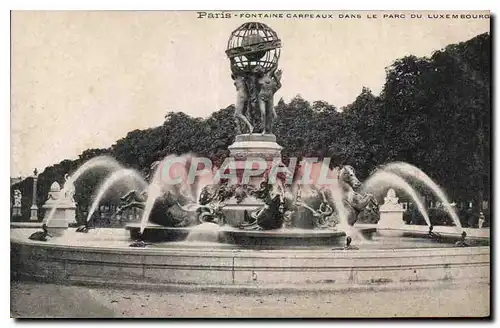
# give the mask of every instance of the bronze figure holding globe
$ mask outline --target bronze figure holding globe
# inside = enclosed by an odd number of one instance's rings
[[[249,22],[242,25],[231,33],[228,43],[226,53],[230,61],[232,76],[237,92],[237,96],[234,115],[238,134],[242,133],[240,123],[244,122],[250,134],[254,131],[254,125],[261,124],[261,134],[271,134],[273,120],[277,117],[274,108],[274,95],[281,86],[281,71],[277,68],[280,54],[281,42],[276,33],[266,25],[262,23]]]

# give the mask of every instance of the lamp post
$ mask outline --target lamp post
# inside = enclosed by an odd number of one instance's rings
[[[38,172],[36,168],[35,168],[33,172],[33,190],[32,205],[30,209],[31,214],[30,217],[30,221],[37,221],[38,219],[38,215],[37,196],[37,186]]]

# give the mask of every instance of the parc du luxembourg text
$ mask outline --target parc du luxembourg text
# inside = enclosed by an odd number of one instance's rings
[[[461,12],[445,13],[414,13],[410,12],[394,13],[362,12],[364,13],[356,12],[352,13],[346,12],[345,13],[333,12],[277,12],[255,13],[251,12],[210,12],[200,11],[196,13],[198,19],[232,19],[236,18],[241,19],[308,19],[312,20],[317,19],[337,19],[344,20],[361,19],[428,19],[437,20],[442,19],[463,20],[490,19],[490,15],[486,14]]]

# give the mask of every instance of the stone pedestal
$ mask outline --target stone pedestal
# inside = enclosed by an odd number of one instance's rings
[[[276,143],[276,136],[272,134],[267,134],[263,135],[259,134],[242,134],[236,136],[234,143],[228,147],[231,155],[235,160],[245,160],[248,158],[254,157],[263,158],[267,160],[277,158],[281,159],[281,153],[282,147]]]
[[[390,189],[384,199],[384,204],[380,206],[379,213],[380,211],[380,219],[378,223],[381,228],[399,228],[405,225],[405,223],[403,220],[403,216],[404,210],[401,204],[399,203],[394,190]]]
[[[234,227],[240,226],[244,222],[245,216],[245,210],[249,216],[253,211],[254,211],[264,206],[264,204],[261,200],[256,198],[252,196],[247,196],[242,202],[238,204],[235,198],[232,198],[227,201],[225,206],[222,210],[227,224]]]
[[[12,210],[12,216],[17,217],[22,215],[21,208],[22,207],[13,207]]]
[[[75,221],[75,217],[76,207],[74,204],[59,204],[55,206],[51,205],[46,204],[41,207],[45,210],[45,217],[43,223],[47,223],[48,231],[53,235],[57,236],[63,234],[65,230],[69,227],[69,222]],[[55,208],[55,209],[52,217],[48,223],[47,222],[48,217],[55,207]]]
[[[30,221],[37,221],[38,219],[38,206],[34,204],[30,207]]]
[[[21,212],[22,206],[22,194],[20,190],[16,189],[15,191],[14,189],[14,203],[12,207],[12,216],[14,217],[18,217],[22,216],[22,210]]]
[[[276,143],[276,136],[272,134],[242,134],[236,136],[234,143],[227,148],[230,150],[230,156],[234,159],[235,163],[236,173],[238,177],[238,183],[241,183],[245,169],[258,169],[259,167],[257,160],[265,160],[268,169],[281,162],[281,153],[282,147]],[[249,215],[253,211],[262,207],[265,204],[260,200],[252,196],[248,196],[242,202],[238,204],[235,198],[228,200],[223,210],[226,218],[231,226],[239,226],[244,220],[244,215],[245,209]],[[264,172],[261,174],[249,177],[247,184],[254,186],[258,188],[264,176]]]
[[[59,184],[55,181],[51,186],[47,200],[42,207],[45,212],[43,223],[47,224],[49,233],[55,236],[59,236],[63,234],[65,230],[69,227],[69,223],[76,222],[76,204],[68,198],[67,200],[61,192]]]
[[[76,204],[77,203],[73,202],[66,205],[65,203],[64,207],[65,205],[64,211],[65,209],[65,217],[68,223],[68,225],[75,225],[77,224],[76,215]]]
[[[242,179],[244,170],[252,169],[257,170],[259,167],[258,161],[263,159],[266,163],[267,169],[271,168],[273,164],[281,163],[281,151],[282,147],[276,143],[276,136],[272,134],[261,135],[261,134],[244,134],[240,135],[237,135],[233,144],[228,147],[230,151],[230,157],[234,159],[239,183]],[[258,186],[262,180],[264,173],[250,177],[248,184]]]

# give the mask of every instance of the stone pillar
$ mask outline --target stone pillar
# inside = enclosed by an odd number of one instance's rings
[[[38,173],[36,169],[34,170],[33,181],[33,194],[32,205],[30,209],[31,214],[30,217],[30,221],[37,221],[38,219],[38,215],[37,196],[37,185]]]
[[[384,199],[384,204],[380,206],[379,213],[380,211],[380,219],[378,222],[378,226],[385,228],[399,228],[404,226],[403,216],[404,210],[402,206],[398,201],[399,200],[395,193],[394,189],[390,189]]]

